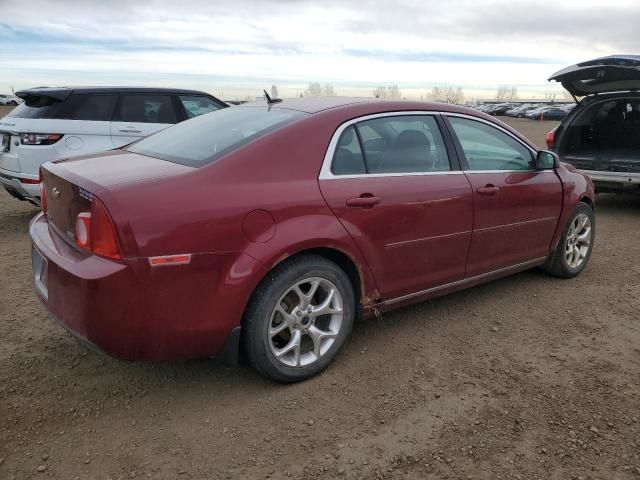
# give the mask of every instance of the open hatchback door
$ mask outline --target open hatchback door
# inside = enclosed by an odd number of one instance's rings
[[[613,55],[584,62],[568,67],[557,72],[550,77],[548,81],[556,81],[561,83],[563,87],[575,97],[582,97],[596,94],[627,91],[640,90],[640,55]]]

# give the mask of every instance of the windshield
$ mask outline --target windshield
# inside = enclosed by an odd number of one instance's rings
[[[290,110],[270,109],[262,107],[241,107],[227,108],[191,119],[161,131],[130,146],[127,150],[136,153],[189,166],[198,167],[213,162],[227,153],[265,134],[306,115],[305,113]]]

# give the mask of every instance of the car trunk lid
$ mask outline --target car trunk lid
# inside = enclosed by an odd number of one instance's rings
[[[557,72],[550,77],[548,81],[556,81],[561,83],[563,87],[575,97],[581,97],[604,93],[636,90],[640,88],[640,55],[613,55],[579,63]]]
[[[91,203],[94,193],[104,201],[100,191],[127,184],[133,184],[161,177],[178,175],[193,172],[194,168],[173,163],[120,150],[116,150],[97,155],[73,158],[73,159],[47,163],[42,168],[42,178],[45,184],[48,219],[61,236],[74,243],[75,223],[79,213],[90,211]]]

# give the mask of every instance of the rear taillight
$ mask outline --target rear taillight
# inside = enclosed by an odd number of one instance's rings
[[[80,212],[76,218],[75,233],[75,241],[78,246],[97,255],[114,260],[121,260],[122,258],[120,251],[114,226],[110,216],[103,203],[94,195],[91,204],[91,212]]]
[[[46,214],[47,212],[47,204],[46,187],[44,181],[44,179],[42,173],[42,169],[40,169],[39,172],[39,176],[40,198],[42,211]]]
[[[24,133],[20,135],[21,144],[26,145],[50,145],[54,144],[64,136],[61,134],[51,134],[29,133]]]
[[[546,134],[546,140],[547,148],[552,149],[553,149],[554,145],[554,141],[555,133],[556,129],[553,129]]]

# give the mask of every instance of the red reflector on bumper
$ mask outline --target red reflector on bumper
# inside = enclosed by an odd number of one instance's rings
[[[182,254],[180,255],[161,256],[155,257],[149,257],[149,262],[151,266],[160,266],[179,265],[186,264],[190,263],[191,254]]]
[[[32,185],[39,184],[41,180],[37,179],[33,179],[21,178],[18,180],[23,184],[28,184]]]

